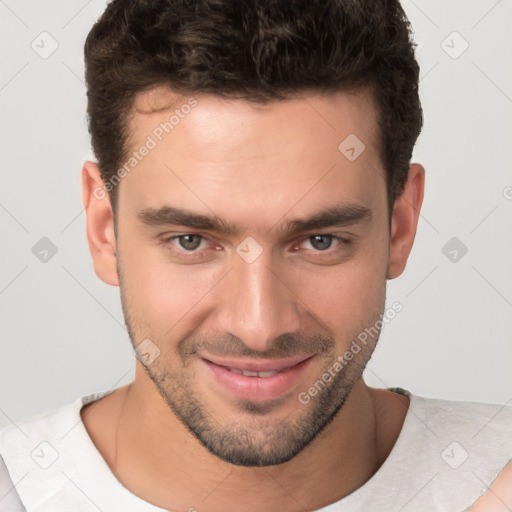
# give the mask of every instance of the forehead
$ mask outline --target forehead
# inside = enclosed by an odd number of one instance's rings
[[[369,196],[368,191],[377,188],[379,195],[385,182],[379,156],[376,110],[370,90],[362,90],[352,93],[304,93],[291,99],[260,104],[241,99],[231,99],[205,94],[183,95],[175,93],[164,87],[157,87],[136,96],[130,121],[130,149],[136,151],[151,141],[151,151],[137,163],[136,172],[130,172],[129,196],[142,207],[160,207],[171,202],[171,206],[184,207],[193,201],[197,210],[205,210],[206,203],[214,210],[224,209],[227,214],[257,201],[259,210],[268,217],[280,215],[311,188],[299,205],[313,209],[323,193],[343,200],[343,195]]]
[[[337,142],[341,142],[349,135],[357,136],[371,153],[378,149],[379,136],[377,122],[377,110],[372,91],[368,88],[350,92],[325,93],[315,92],[304,92],[285,100],[275,100],[262,103],[241,99],[231,99],[209,94],[179,94],[164,86],[159,86],[136,95],[130,120],[131,142],[136,145],[152,132],[157,138],[167,138],[171,131],[190,147],[197,146],[204,152],[212,149],[241,150],[243,146],[249,153],[259,140],[272,139],[278,144],[307,132],[312,143],[301,149],[314,150],[314,142],[322,140],[331,147]],[[170,122],[171,126],[162,133],[158,126]],[[281,130],[281,136],[275,140],[275,132]],[[268,148],[274,146],[270,140],[266,140]],[[193,121],[183,122],[188,116],[193,117]]]

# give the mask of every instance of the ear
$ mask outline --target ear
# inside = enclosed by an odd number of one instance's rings
[[[396,200],[393,209],[391,225],[390,252],[387,279],[393,279],[401,275],[406,265],[414,240],[424,193],[424,185],[425,169],[419,164],[411,164],[408,175],[408,177],[401,195]]]
[[[84,208],[86,213],[87,235],[88,242],[96,274],[105,283],[115,286],[119,285],[117,270],[116,243],[115,236],[113,214],[109,196],[105,190],[98,166],[95,162],[85,161],[82,168],[82,197]]]

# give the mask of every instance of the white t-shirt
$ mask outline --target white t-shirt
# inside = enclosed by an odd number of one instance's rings
[[[389,456],[377,472],[361,487],[341,500],[321,509],[321,512],[424,512],[461,512],[475,502],[512,458],[512,407],[478,403],[447,401],[416,396],[405,390],[394,387],[393,391],[405,393],[410,399],[410,406],[399,436]],[[81,420],[79,410],[86,404],[106,395],[112,391],[102,391],[79,399],[62,407],[8,426],[0,431],[0,512],[166,512],[133,494],[117,480],[91,440]]]

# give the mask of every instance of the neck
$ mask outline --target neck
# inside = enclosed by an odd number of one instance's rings
[[[209,452],[175,416],[161,397],[155,394],[153,384],[148,380],[136,379],[126,390],[116,429],[114,454],[110,461],[111,469],[122,484],[141,498],[162,508],[214,512],[240,508],[239,496],[244,496],[244,510],[248,512],[317,509],[339,500],[363,485],[377,470],[384,461],[378,448],[379,442],[376,408],[373,394],[362,379],[357,382],[342,408],[332,422],[298,455],[286,463],[267,467],[240,467],[224,462]]]

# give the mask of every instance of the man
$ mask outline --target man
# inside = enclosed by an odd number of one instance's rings
[[[89,34],[85,47],[89,127],[97,162],[85,161],[82,171],[83,200],[87,215],[87,235],[96,273],[106,283],[120,287],[124,316],[137,357],[135,380],[128,386],[80,398],[75,402],[1,432],[0,510],[53,511],[81,510],[124,511],[184,510],[204,512],[235,511],[461,511],[469,507],[496,481],[483,507],[509,506],[512,408],[484,404],[453,402],[418,397],[403,389],[370,389],[361,378],[387,314],[385,306],[386,281],[402,274],[413,244],[424,189],[424,168],[409,160],[423,121],[418,94],[418,70],[407,20],[398,2],[189,0],[112,1]]]

